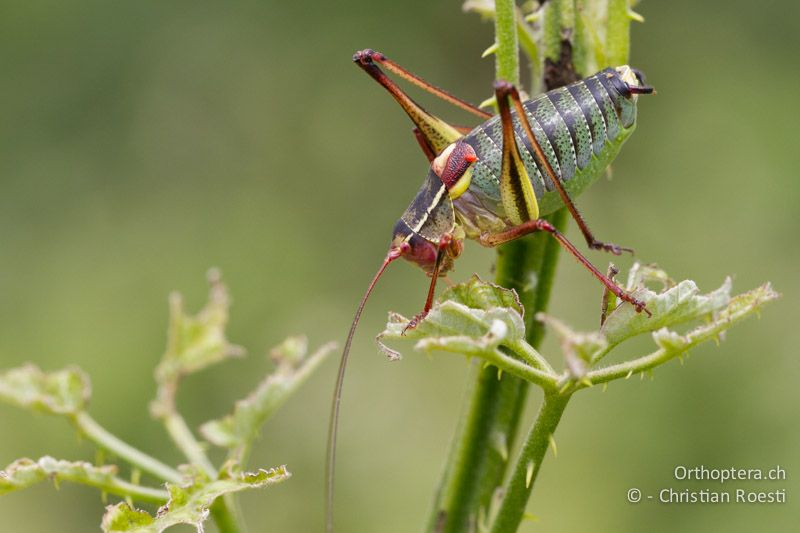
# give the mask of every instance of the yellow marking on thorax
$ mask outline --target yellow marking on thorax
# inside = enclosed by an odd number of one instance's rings
[[[473,174],[473,168],[471,165],[464,173],[461,178],[457,181],[455,185],[448,190],[449,196],[454,200],[460,196],[469,188]]]

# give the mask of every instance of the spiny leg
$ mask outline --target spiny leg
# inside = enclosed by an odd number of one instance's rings
[[[544,219],[537,219],[528,221],[502,232],[493,234],[485,234],[480,237],[481,244],[488,246],[495,246],[537,231],[546,231],[556,238],[559,243],[580,263],[587,269],[612,293],[620,299],[633,305],[638,313],[642,311],[651,316],[650,311],[646,307],[645,303],[635,298],[617,285],[589,262],[564,235],[559,232],[554,226]]]
[[[554,185],[563,202],[578,225],[586,241],[589,248],[610,252],[615,255],[619,255],[624,251],[633,253],[632,249],[619,246],[615,244],[602,242],[596,239],[564,187],[559,176],[555,172],[533,132],[518,92],[516,88],[508,83],[504,88],[504,96],[510,97],[516,111],[518,119],[531,143],[537,160]]]
[[[424,306],[423,311],[414,316],[410,322],[406,326],[403,330],[403,334],[410,329],[414,329],[427,315],[432,307],[435,294],[435,288],[440,272],[443,259],[447,249],[452,241],[451,235],[446,234],[442,236],[438,245],[437,255],[431,277],[431,281]]]
[[[509,92],[515,90],[510,83],[498,80],[495,84],[495,93],[500,115],[502,130],[502,146],[500,182],[500,193],[502,205],[507,216],[512,223],[517,225],[529,220],[537,219],[539,215],[538,203],[530,179],[516,143],[514,126],[508,101]]]

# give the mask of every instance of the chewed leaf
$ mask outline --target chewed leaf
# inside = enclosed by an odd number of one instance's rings
[[[108,506],[102,520],[101,526],[104,532],[127,532],[154,533],[160,531],[154,523],[155,519],[150,514],[145,511],[133,508],[126,503],[122,502],[112,506]]]
[[[11,369],[0,374],[0,400],[22,407],[36,410],[51,414],[74,415],[84,409],[91,395],[91,389],[89,379],[79,368],[70,368],[50,373],[44,373],[37,367],[33,365],[27,365],[22,367]]]
[[[482,281],[474,275],[468,282],[452,287],[443,293],[426,317],[415,328],[406,330],[408,319],[396,313],[390,313],[386,329],[376,338],[379,349],[391,359],[399,358],[400,353],[386,346],[385,340],[407,339],[420,341],[415,348],[421,350],[440,349],[474,355],[491,350],[502,344],[514,346],[525,340],[525,329],[521,306],[515,292]]]
[[[780,297],[772,288],[769,282],[748,292],[732,297],[724,308],[715,313],[708,321],[696,326],[683,335],[664,327],[652,333],[653,339],[658,347],[656,351],[633,360],[597,369],[588,373],[586,386],[596,383],[604,383],[615,379],[626,378],[635,373],[642,373],[682,355],[698,344],[713,339],[717,339],[728,329],[741,320],[758,313],[765,304]]]
[[[327,343],[310,356],[306,358],[307,340],[303,337],[290,337],[270,352],[271,356],[277,363],[277,368],[260,383],[256,389],[246,398],[237,402],[233,413],[220,419],[207,422],[199,429],[204,437],[215,445],[232,448],[243,444],[255,438],[261,426],[310,375],[336,347],[336,343]]]
[[[37,461],[25,458],[16,460],[0,472],[0,495],[26,488],[47,479],[57,482],[63,480],[100,487],[110,485],[113,481],[117,471],[117,467],[113,465],[95,466],[87,462],[58,460],[46,455]]]
[[[628,273],[626,288],[628,290],[633,290],[648,285],[649,283],[656,282],[662,284],[663,291],[676,285],[675,281],[671,279],[667,273],[663,270],[654,265],[643,264],[636,261],[632,266]]]
[[[445,290],[439,297],[438,301],[448,300],[457,302],[476,309],[490,309],[500,307],[511,308],[524,317],[524,310],[516,292],[482,280],[479,276],[473,275],[468,281],[453,286]]]
[[[230,302],[227,290],[217,271],[211,271],[208,277],[210,286],[208,303],[197,315],[191,316],[184,311],[182,297],[177,293],[173,293],[170,298],[170,321],[167,350],[157,370],[158,375],[170,376],[176,373],[191,373],[230,357],[242,355],[244,349],[228,342],[225,335],[225,329],[228,323]]]
[[[684,335],[679,335],[665,328],[653,333],[653,339],[660,348],[674,352],[681,352],[699,343],[719,336],[740,320],[757,313],[767,303],[780,297],[780,295],[774,291],[769,283],[768,283],[750,291],[735,296],[729,300],[728,304],[707,323],[695,327]]]
[[[167,348],[156,370],[156,379],[159,385],[159,397],[151,406],[153,413],[157,416],[170,409],[174,386],[182,376],[202,369],[231,357],[241,356],[245,353],[242,347],[232,344],[226,339],[225,330],[228,321],[230,301],[226,287],[222,282],[218,271],[212,270],[208,276],[210,286],[208,303],[197,315],[191,316],[184,311],[181,294],[173,293],[170,297],[170,317]]]
[[[631,305],[621,305],[609,314],[600,331],[612,347],[628,338],[642,333],[655,331],[668,326],[672,326],[707,317],[725,308],[730,301],[731,281],[728,277],[719,288],[707,294],[702,294],[693,280],[685,280],[659,293],[653,291],[640,285],[634,292],[635,296],[645,302],[648,310],[653,314],[649,317],[643,313],[637,313]]]
[[[172,526],[179,524],[193,525],[198,531],[202,531],[202,524],[208,517],[210,507],[217,498],[226,494],[248,489],[260,488],[286,480],[291,476],[284,465],[276,468],[254,472],[240,472],[231,467],[220,479],[212,481],[201,477],[186,485],[182,486],[167,484],[170,495],[170,501],[160,508],[155,518],[144,511],[132,508],[125,503],[109,506],[102,520],[102,528],[104,532],[159,533]]]

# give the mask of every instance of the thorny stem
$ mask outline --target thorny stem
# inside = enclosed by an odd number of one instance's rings
[[[507,346],[524,360],[523,361],[533,368],[541,371],[546,374],[555,374],[556,372],[546,359],[539,352],[526,342],[519,342],[517,343],[511,343]]]
[[[495,0],[495,31],[497,47],[496,56],[496,79],[507,81],[519,87],[519,42],[516,23],[516,8],[514,0]]]
[[[509,448],[513,445],[527,396],[528,383],[511,375],[504,375],[499,380],[497,369],[489,367],[479,370],[469,391],[438,492],[428,527],[429,531],[453,532],[475,529],[475,523],[485,515],[497,487],[501,484],[508,462]],[[559,252],[559,245],[547,235],[533,235],[506,244],[498,248],[496,281],[499,285],[517,290],[525,309],[528,342],[535,348],[541,343],[544,331],[541,324],[533,320],[535,314],[546,309]],[[509,0],[497,0],[495,18],[497,77],[519,86],[518,42],[514,1]],[[562,210],[548,218],[561,231],[566,223],[566,213]],[[541,369],[550,374],[551,368],[545,360]]]
[[[510,477],[503,487],[503,496],[490,530],[497,533],[516,530],[520,524],[536,478],[540,470],[545,453],[573,391],[555,392],[545,391],[545,398],[536,421],[528,433],[517,458]],[[558,67],[572,69],[573,65],[560,63],[563,56],[563,40],[568,39],[575,25],[575,15],[574,6],[570,0],[559,0],[546,6],[548,10],[544,16],[552,18],[545,22],[545,56],[552,60],[558,58]],[[612,49],[617,52],[619,64],[627,62],[628,43],[629,37],[627,25],[615,37]],[[609,19],[622,15],[628,17],[628,0],[621,2],[611,2],[608,6],[607,15]],[[556,57],[556,45],[560,53]],[[623,51],[626,57],[620,57]],[[587,72],[578,72],[585,76]]]
[[[81,411],[74,416],[73,421],[81,433],[101,447],[140,469],[149,473],[160,479],[174,483],[182,482],[182,476],[178,471],[145,453],[131,446],[106,430],[91,417],[87,412]]]
[[[439,489],[428,528],[432,531],[460,531],[485,526],[492,498],[502,481],[508,462],[508,451],[514,440],[527,394],[528,383],[510,375],[498,379],[496,368],[483,368],[477,374],[470,390]],[[544,330],[532,317],[546,309],[559,252],[559,246],[545,234],[509,242],[498,249],[496,283],[517,290],[525,309],[528,342],[536,349],[541,342]],[[506,486],[492,531],[514,531],[519,524],[549,442],[567,404],[572,391],[559,393],[538,379],[537,383],[545,388],[545,398],[538,417],[528,435]],[[576,28],[577,18],[581,16],[572,0],[554,0],[546,5],[543,23],[543,54],[555,69],[567,69],[551,81],[566,81],[573,68],[569,55],[562,64],[565,42],[578,29],[579,48],[586,46],[583,26]],[[495,0],[496,79],[512,82],[519,87],[519,42],[515,1],[511,0]],[[622,23],[609,51],[627,60],[628,41],[627,26]],[[619,16],[628,17],[628,2],[611,2],[608,14],[610,27]],[[532,354],[526,354],[527,363],[541,370],[545,375],[552,374],[551,368]],[[566,212],[561,210],[550,216],[550,222],[562,231],[566,223]],[[612,367],[605,372],[622,371]],[[532,43],[525,41],[526,52]],[[589,51],[581,48],[580,53],[586,55]],[[535,42],[532,49],[539,52]]]
[[[534,424],[526,438],[508,482],[506,486],[507,492],[502,500],[500,509],[490,531],[494,533],[501,533],[516,531],[522,518],[536,478],[540,470],[545,454],[553,439],[553,435],[570,398],[570,394],[547,393],[545,397]]]
[[[557,382],[557,378],[550,374],[531,368],[525,363],[504,354],[501,351],[497,350],[485,359],[493,366],[503,371],[519,376],[527,382],[536,384],[547,390],[556,388]]]

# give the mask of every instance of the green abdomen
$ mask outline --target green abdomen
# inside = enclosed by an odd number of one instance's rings
[[[611,69],[606,70],[565,87],[550,91],[524,103],[528,120],[539,144],[552,167],[573,199],[602,174],[616,156],[621,146],[635,129],[636,107],[635,99],[628,99],[619,94],[604,78]],[[496,115],[473,130],[463,138],[475,149],[478,159],[474,167],[472,180],[467,192],[455,200],[454,204],[460,220],[471,237],[480,232],[501,229],[501,225],[508,225],[500,200],[500,170],[502,135],[500,118]],[[516,112],[512,111],[516,134],[516,141],[537,198],[541,215],[546,215],[564,206],[544,168],[536,159],[532,148],[518,120]]]

